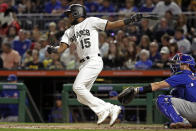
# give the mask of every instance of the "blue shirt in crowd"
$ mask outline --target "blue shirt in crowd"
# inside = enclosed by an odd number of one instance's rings
[[[143,69],[141,70],[150,69],[152,66],[152,61],[151,60],[143,61],[139,60],[141,61],[137,61],[135,65],[135,68],[138,69]]]
[[[186,100],[192,102],[196,102],[196,75],[191,71],[188,70],[184,70],[177,73],[177,74],[172,76],[165,80],[170,86],[175,88],[178,89],[179,87],[180,91],[183,87],[184,89],[184,93],[182,97]]]
[[[153,63],[154,62],[161,60],[161,56],[159,52],[157,52],[155,56],[151,56],[150,54],[150,59]]]
[[[113,5],[111,5],[108,7],[100,6],[98,10],[100,12],[114,12],[115,10]]]
[[[144,5],[138,10],[141,12],[152,12],[154,8],[154,6],[153,6],[150,8],[149,8]]]
[[[87,10],[88,8],[88,12],[97,12],[99,8],[100,5],[98,3],[91,1],[93,2],[85,2],[85,6]]]
[[[27,39],[23,41],[18,40],[14,40],[13,42],[13,46],[12,44],[14,50],[18,51],[21,56],[23,56],[25,52],[29,49],[30,49],[31,43],[31,41]]]
[[[58,1],[57,0],[55,4],[52,4],[50,0],[49,2],[46,3],[45,6],[44,12],[49,13],[53,12],[51,11],[55,9],[58,10],[56,9],[61,9],[62,8],[61,4],[62,3]]]

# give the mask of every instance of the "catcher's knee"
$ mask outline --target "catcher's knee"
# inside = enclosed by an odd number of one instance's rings
[[[159,95],[156,101],[157,108],[158,108],[160,112],[161,112],[169,119],[173,122],[182,122],[184,120],[182,116],[176,111],[171,101],[172,96],[166,95]]]
[[[157,97],[156,104],[158,105],[166,103],[171,103],[171,96],[165,95],[160,95]]]
[[[171,101],[171,96],[165,95],[159,95],[157,98],[156,103],[157,107],[161,110],[162,110],[162,108],[168,107],[165,105],[170,104],[171,105],[172,104]]]

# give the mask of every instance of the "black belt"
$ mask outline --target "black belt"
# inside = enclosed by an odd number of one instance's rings
[[[81,63],[85,62],[85,60],[91,59],[89,58],[91,57],[87,56],[86,57],[80,60],[79,62]],[[99,57],[102,57],[100,56],[102,55],[98,54]]]

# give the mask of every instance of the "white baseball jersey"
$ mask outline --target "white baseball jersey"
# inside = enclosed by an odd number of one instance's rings
[[[107,20],[102,19],[95,17],[88,17],[83,21],[77,24],[72,26],[68,29],[67,29],[62,37],[61,42],[65,43],[69,45],[72,43],[75,43],[77,48],[77,52],[80,59],[84,58],[87,56],[91,56],[98,55],[99,52],[100,54],[99,47],[99,42],[98,31],[100,30],[104,31],[107,23]]]

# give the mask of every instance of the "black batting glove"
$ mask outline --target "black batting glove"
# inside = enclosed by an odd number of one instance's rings
[[[56,53],[57,53],[57,49],[53,46],[49,46],[47,49],[47,51],[49,54]]]
[[[135,14],[131,16],[131,17],[124,20],[124,24],[127,25],[131,23],[132,24],[139,22],[140,22],[143,17],[143,15],[139,13],[137,14]]]
[[[139,13],[132,15],[131,18],[133,21],[134,22],[140,22],[143,17],[143,15]]]

